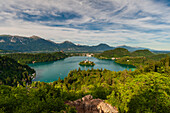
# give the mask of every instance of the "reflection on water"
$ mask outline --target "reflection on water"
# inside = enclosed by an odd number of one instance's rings
[[[35,79],[34,80],[34,81],[38,81],[51,82],[56,80],[60,77],[62,79],[64,79],[68,74],[71,70],[78,69],[79,67],[83,70],[92,69],[92,68],[97,69],[97,68],[101,69],[107,69],[113,71],[121,71],[126,69],[129,70],[129,69],[134,70],[135,68],[134,66],[124,65],[118,64],[116,63],[112,60],[102,60],[92,57],[79,56],[75,56],[73,57],[69,57],[65,59],[60,60],[53,62],[47,62],[41,63],[29,64],[29,66],[35,69],[37,74]],[[95,63],[96,65],[92,67],[86,66],[80,66],[79,63],[80,62],[87,59]]]

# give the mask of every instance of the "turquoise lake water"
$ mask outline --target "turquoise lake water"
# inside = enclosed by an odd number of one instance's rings
[[[83,70],[92,69],[90,68],[98,69],[96,68],[103,69],[107,69],[113,71],[121,71],[127,69],[127,70],[131,69],[134,70],[135,68],[136,67],[125,65],[121,65],[116,63],[112,60],[101,60],[93,57],[77,56],[73,56],[75,57],[70,57],[60,60],[52,62],[47,62],[31,64],[28,65],[34,69],[35,69],[36,73],[36,78],[32,81],[51,82],[58,80],[59,76],[62,79],[64,79],[68,74],[71,70],[78,69],[79,67]],[[92,67],[80,66],[79,63],[80,62],[87,59],[94,62],[96,65]]]

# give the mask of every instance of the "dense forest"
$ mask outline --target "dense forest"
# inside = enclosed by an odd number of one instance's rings
[[[60,112],[75,113],[76,109],[65,104],[66,101],[78,99],[90,93],[94,98],[99,98],[105,100],[105,102],[109,103],[113,106],[117,107],[120,113],[168,113],[170,110],[170,81],[170,59],[167,55],[159,61],[153,61],[142,64],[141,61],[137,64],[141,64],[135,71],[128,71],[126,70],[117,72],[111,71],[104,69],[93,69],[85,71],[86,70],[76,69],[70,72],[67,77],[63,80],[59,79],[53,82],[54,83],[35,82],[25,85],[25,81],[21,81],[21,83],[17,83],[17,86],[11,84],[5,85],[0,85],[0,113],[41,113],[39,112],[47,113],[56,113]],[[18,67],[19,64],[10,58],[5,57],[1,57],[1,59],[5,59],[7,63],[1,62],[1,65],[7,69],[12,72],[19,72],[16,68],[12,69],[9,67]],[[13,73],[9,73],[9,77],[12,81],[14,76],[21,76]],[[160,56],[156,56],[155,59],[160,59]],[[2,80],[2,73],[1,72],[0,76]],[[138,55],[139,59],[144,56],[139,56]],[[14,61],[16,63],[10,63]],[[122,58],[126,58],[126,56]]]
[[[135,56],[133,57],[139,56],[143,56],[147,57],[148,56],[153,56],[155,54],[148,50],[137,50],[133,52],[132,52],[130,56]]]
[[[65,58],[68,56],[64,53],[60,52],[56,52],[52,53],[19,53],[7,54],[5,55],[16,60],[17,61],[19,62],[17,63],[28,63],[39,62],[43,62],[54,61]]]
[[[50,84],[41,82],[34,82],[30,85],[28,85],[25,87],[21,85],[16,86],[18,87],[13,87],[6,85],[0,85],[0,113],[60,113],[64,113],[64,111],[67,113],[76,113],[75,108],[70,107],[64,103],[66,100],[74,99],[82,96],[75,95],[75,93],[70,91],[69,92],[64,90],[62,87],[58,87],[58,86],[54,84]]]
[[[117,58],[118,57],[122,57],[131,55],[130,54],[130,53],[127,49],[121,48],[117,48],[113,50],[109,50],[102,52],[104,53],[96,54],[95,57],[102,59],[108,59],[109,57],[109,59],[113,57]]]
[[[35,71],[28,66],[26,65],[22,65],[18,63],[14,60],[10,58],[6,57],[1,57],[0,55],[0,85],[5,84],[13,86],[16,86],[18,84],[22,84],[22,86],[25,82],[25,84],[27,83],[31,83],[33,78],[35,74]]]

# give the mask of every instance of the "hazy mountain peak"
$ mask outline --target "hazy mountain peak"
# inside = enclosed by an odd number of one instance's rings
[[[131,46],[123,45],[119,45],[119,46],[116,47],[129,47]]]
[[[74,45],[76,45],[70,41],[65,41],[61,43],[61,44]]]
[[[74,44],[70,41],[65,41],[63,42],[61,43],[70,43]]]
[[[102,43],[101,43],[98,45],[96,46],[107,46],[108,48],[109,45]]]
[[[40,39],[41,37],[34,35],[28,38],[31,38],[36,39]]]

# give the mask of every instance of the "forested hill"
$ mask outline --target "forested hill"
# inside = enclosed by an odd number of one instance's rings
[[[18,84],[22,84],[23,86],[23,83],[31,83],[32,81],[32,79],[34,75],[35,71],[28,66],[26,65],[22,65],[18,63],[14,60],[10,58],[6,57],[1,57],[0,55],[0,85],[5,84],[13,86],[16,86]]]
[[[136,56],[134,57],[139,56],[153,56],[155,54],[148,50],[137,50],[133,52],[132,51],[131,56]]]
[[[101,58],[107,58],[105,59],[109,58],[109,59],[113,57],[115,58],[126,57],[124,56],[135,57],[141,57],[139,56],[147,57],[155,55],[155,54],[148,50],[147,49],[143,50],[137,50],[133,52],[129,52],[127,49],[123,48],[117,48],[113,50],[104,51],[103,53],[97,54],[96,53],[96,57]]]
[[[65,53],[59,52],[56,52],[52,53],[20,53],[6,54],[6,56],[7,56],[14,59],[20,63],[28,63],[26,64],[30,63],[45,62],[52,61],[56,61],[60,59],[62,59],[68,57]]]
[[[115,48],[117,49],[105,51],[97,56],[100,58],[107,58],[118,57],[129,56],[130,54],[130,53],[127,49],[121,48]]]

